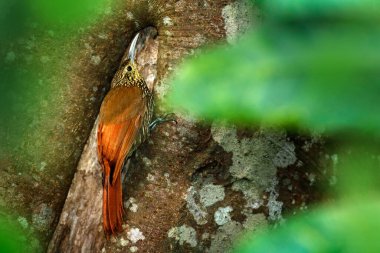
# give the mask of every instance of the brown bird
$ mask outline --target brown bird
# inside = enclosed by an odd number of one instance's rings
[[[129,49],[128,58],[121,66],[112,81],[110,90],[104,99],[100,109],[99,118],[99,123],[97,133],[97,140],[98,158],[103,170],[103,224],[104,232],[108,236],[122,231],[123,213],[121,172],[125,159],[132,154],[136,147],[145,140],[150,130],[150,124],[153,112],[153,97],[152,93],[148,88],[144,80],[139,73],[135,61],[135,57],[136,45],[139,35],[138,33],[134,38]],[[152,123],[154,128],[156,124]]]

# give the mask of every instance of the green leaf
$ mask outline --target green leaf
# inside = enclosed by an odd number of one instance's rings
[[[106,0],[83,0],[79,1],[73,0],[35,0],[31,6],[30,6],[34,13],[36,17],[45,23],[51,24],[74,25],[72,24],[81,25],[85,25],[85,23],[91,20],[95,20],[99,13],[103,13],[105,9],[107,2]]]
[[[42,103],[54,103],[62,89],[65,77],[58,76],[62,68],[66,68],[67,63],[79,48],[79,41],[80,28],[85,28],[94,21],[99,20],[100,14],[104,14],[106,5],[111,9],[112,3],[107,0],[86,0],[82,1],[66,0],[40,0],[30,1],[18,0],[12,1],[0,0],[0,141],[0,160],[9,159],[11,153],[19,157],[20,148],[25,142],[26,136],[31,136],[31,131],[26,129],[33,129],[41,119],[41,115],[53,112],[42,107]]]
[[[380,252],[380,243],[378,239],[378,232],[380,228],[380,221],[377,216],[380,212],[380,202],[378,200],[372,200],[364,198],[359,202],[347,202],[336,204],[339,206],[321,208],[309,214],[301,216],[288,221],[286,225],[276,230],[270,230],[265,234],[258,235],[257,233],[247,234],[238,245],[233,252],[240,253],[265,253],[269,252],[284,253],[338,253],[343,252],[347,253],[352,252]]]
[[[379,20],[379,16],[380,10],[378,1],[374,0],[321,0],[317,1],[303,0],[295,0],[291,1],[287,0],[263,0],[258,2],[260,2],[260,6],[267,15],[267,17],[270,21],[281,22],[288,20],[299,20],[304,23],[306,20],[327,18],[329,21],[334,20],[341,20],[347,22],[355,22],[359,20],[364,21],[368,21]]]
[[[235,46],[205,50],[200,57],[188,60],[179,70],[172,83],[172,90],[167,100],[172,106],[181,108],[195,115],[211,119],[227,119],[234,122],[291,125],[312,129],[324,129],[328,131],[349,130],[361,130],[377,132],[380,126],[380,117],[376,116],[380,108],[380,85],[378,73],[380,66],[380,52],[378,48],[380,41],[380,29],[340,24],[324,28],[309,30],[279,29],[275,27],[266,27],[248,34]]]
[[[8,217],[0,217],[0,252],[19,253],[21,253],[28,252],[27,248],[27,238],[25,234],[21,231],[20,226],[16,221],[12,220]]]

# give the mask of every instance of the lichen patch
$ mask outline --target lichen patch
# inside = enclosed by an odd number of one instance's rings
[[[186,225],[181,225],[183,226],[171,228],[168,232],[168,236],[169,238],[173,238],[178,241],[180,245],[184,245],[182,244],[187,243],[192,247],[196,247],[197,245],[196,233],[195,229]]]
[[[129,240],[133,243],[135,243],[140,240],[145,240],[145,236],[143,234],[139,229],[140,228],[131,228],[129,232],[128,230],[127,236]]]
[[[222,16],[224,20],[227,40],[231,44],[235,42],[238,36],[246,32],[251,25],[252,25],[254,20],[253,9],[252,5],[249,1],[245,0],[240,0],[225,6],[222,10]]]
[[[200,195],[200,200],[201,204],[205,207],[208,207],[214,205],[215,203],[223,200],[225,196],[224,187],[221,185],[207,184],[201,188],[199,193]]]
[[[230,211],[231,213],[233,210],[234,209],[230,206],[226,206],[228,207],[221,207],[215,212],[214,217],[215,223],[219,225],[223,225],[230,221],[231,221]]]
[[[195,189],[192,185],[187,191],[186,200],[187,203],[187,207],[189,211],[193,216],[195,221],[200,225],[203,225],[207,223],[207,217],[208,215],[206,211],[203,207],[196,203],[195,197],[196,193]]]
[[[285,168],[290,165],[294,164],[297,160],[295,151],[295,147],[294,143],[290,142],[283,142],[282,145],[282,147],[276,155],[273,160],[274,165],[280,168]]]

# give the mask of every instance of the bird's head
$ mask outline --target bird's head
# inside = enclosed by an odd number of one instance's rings
[[[135,63],[136,49],[137,42],[139,37],[139,33],[138,32],[132,41],[128,52],[128,59],[123,62],[121,67],[115,77],[117,77],[114,86],[124,85],[128,85],[128,83],[135,82],[142,78],[141,77],[139,73],[137,68],[137,64]]]
[[[141,77],[138,71],[137,66],[133,61],[129,60],[127,60],[123,65],[121,69],[121,79],[126,81],[128,82],[132,82],[142,78]]]

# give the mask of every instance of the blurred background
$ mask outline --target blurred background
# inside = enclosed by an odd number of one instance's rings
[[[61,208],[73,175],[74,169],[88,135],[88,131],[78,127],[79,121],[83,121],[82,125],[87,123],[88,119],[94,119],[101,96],[92,97],[89,92],[83,89],[79,78],[70,77],[68,73],[76,74],[69,67],[74,55],[78,53],[81,46],[80,34],[110,12],[111,4],[106,1],[53,1],[40,0],[31,2],[22,0],[12,1],[0,0],[0,7],[0,175],[0,238],[0,252],[44,252],[59,214],[56,210]],[[94,94],[101,94],[101,89],[94,83],[87,89]],[[86,96],[88,102],[75,99],[76,93],[81,93]],[[99,58],[95,57],[92,61],[97,62]],[[89,61],[89,66],[96,66]],[[106,73],[103,78],[107,79]]]
[[[235,243],[233,252],[380,252],[380,243],[376,236],[380,228],[379,172],[380,86],[378,72],[380,68],[380,9],[376,1],[364,0],[297,1],[253,0],[249,2],[261,10],[261,24],[246,31],[244,35],[227,43],[210,44],[200,49],[177,68],[170,82],[170,92],[162,103],[168,108],[207,122],[218,121],[254,129],[259,126],[283,128],[293,133],[319,134],[326,139],[326,149],[335,154],[332,165],[336,174],[331,187],[319,188],[329,197],[302,214],[293,216],[278,226],[272,226],[261,233],[247,233]],[[114,20],[107,25],[113,29],[126,21],[126,12],[117,12],[118,3],[105,0],[89,1],[12,1],[0,0],[0,208],[0,251],[5,252],[43,252],[54,229],[78,160],[101,102],[126,44],[119,38],[125,35],[128,26],[112,35],[99,32],[94,35],[83,37],[87,30],[101,25],[104,20]],[[86,56],[77,61],[78,66],[86,66],[84,71],[72,74],[72,59],[83,47],[88,49]],[[81,85],[86,75],[94,76],[92,85]],[[79,100],[76,94],[83,94]]]

